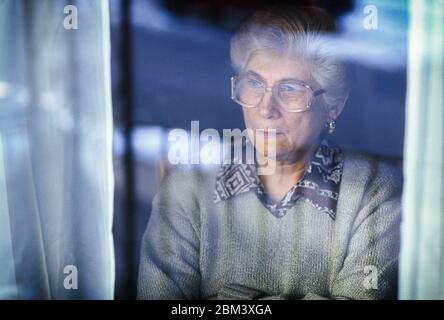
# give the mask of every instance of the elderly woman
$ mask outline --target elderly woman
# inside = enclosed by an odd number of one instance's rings
[[[211,173],[194,170],[174,170],[165,178],[153,204],[153,210],[143,240],[137,297],[144,299],[385,299],[396,297],[397,268],[399,244],[400,202],[402,180],[398,171],[363,154],[344,151],[328,142],[325,135],[334,131],[336,118],[340,115],[348,96],[348,78],[344,66],[327,52],[323,35],[333,30],[333,23],[329,15],[321,9],[302,8],[284,12],[278,10],[256,13],[231,40],[231,58],[238,75],[232,78],[232,99],[242,106],[246,128],[263,131],[265,137],[272,137],[276,143],[275,154],[268,153],[266,140],[250,136],[250,141],[257,150],[257,162],[252,164],[234,163],[222,166],[218,172]],[[276,170],[270,175],[258,175],[259,163],[272,163]]]

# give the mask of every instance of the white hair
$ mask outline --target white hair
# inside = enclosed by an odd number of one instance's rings
[[[334,21],[326,11],[313,7],[302,7],[285,10],[279,9],[258,12],[244,24],[231,40],[231,60],[233,68],[239,73],[243,71],[253,53],[263,50],[271,50],[277,53],[294,55],[305,60],[310,64],[311,76],[326,92],[323,96],[327,105],[331,107],[337,106],[347,97],[349,89],[349,79],[346,66],[334,56],[329,48],[329,44],[327,33],[334,31]]]

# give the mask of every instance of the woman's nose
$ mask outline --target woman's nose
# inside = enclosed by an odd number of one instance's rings
[[[261,116],[267,119],[271,118],[275,118],[279,117],[280,112],[279,111],[277,102],[274,97],[272,93],[272,92],[267,90],[264,94],[264,95],[261,102],[258,107],[259,108],[259,112]]]

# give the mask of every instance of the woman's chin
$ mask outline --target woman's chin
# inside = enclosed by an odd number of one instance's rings
[[[289,153],[292,153],[290,148],[286,148],[285,146],[277,145],[274,147],[270,147],[267,145],[258,145],[260,146],[256,147],[256,152],[263,158],[265,158],[273,160],[278,160],[282,158],[286,158]]]

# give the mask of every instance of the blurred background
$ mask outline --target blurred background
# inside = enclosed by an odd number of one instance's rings
[[[200,120],[200,130],[207,128],[223,129],[244,128],[241,108],[230,100],[230,78],[234,73],[230,66],[229,39],[244,20],[254,11],[272,4],[301,5],[315,5],[326,9],[335,16],[339,31],[334,37],[336,51],[353,69],[354,79],[350,97],[343,113],[337,121],[337,130],[331,139],[346,149],[365,151],[400,166],[402,165],[406,91],[407,39],[408,10],[406,1],[366,1],[362,0],[316,1],[217,0],[213,1],[193,0],[110,0],[111,22],[112,86],[114,128],[113,139],[113,157],[115,177],[114,218],[113,228],[116,270],[115,299],[135,299],[141,238],[150,214],[152,200],[161,178],[162,166],[168,144],[167,138],[169,130],[176,128],[190,129],[191,120]],[[374,28],[365,23],[373,9],[378,19],[372,21]]]
[[[241,108],[230,99],[230,77],[235,74],[230,65],[229,40],[242,22],[255,11],[273,5],[299,6],[314,5],[324,8],[336,18],[337,32],[329,37],[333,53],[349,65],[354,74],[350,96],[331,139],[345,149],[363,151],[402,168],[405,177],[402,204],[401,244],[399,278],[401,299],[444,299],[444,0],[296,0],[290,1],[250,0],[0,0],[0,299],[135,299],[141,239],[150,215],[152,200],[169,165],[166,155],[170,145],[167,134],[177,128],[189,131],[192,121],[199,121],[200,131],[209,128],[218,130],[244,128]]]

